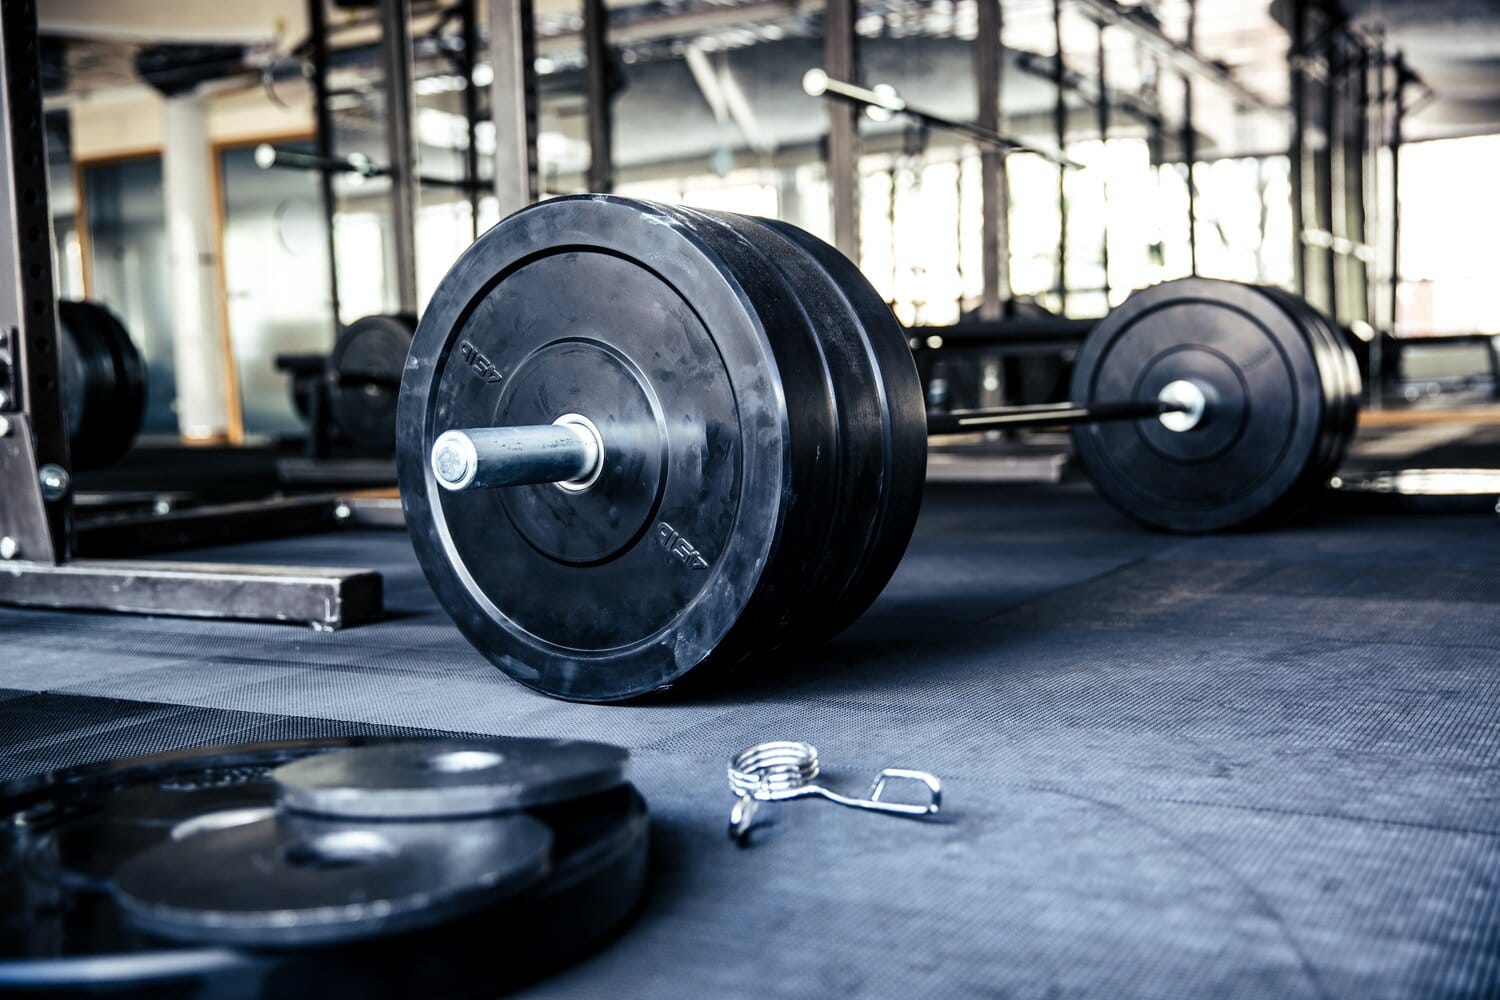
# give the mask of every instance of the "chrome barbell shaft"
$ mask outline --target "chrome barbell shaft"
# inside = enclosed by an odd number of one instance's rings
[[[604,445],[596,426],[585,417],[568,413],[551,424],[490,428],[451,429],[438,436],[431,449],[430,464],[435,479],[444,489],[455,492],[475,489],[532,484],[554,483],[569,491],[587,490],[597,479],[603,465]]]

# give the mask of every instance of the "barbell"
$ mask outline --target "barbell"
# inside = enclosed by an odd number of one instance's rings
[[[549,695],[581,701],[620,701],[727,672],[748,661],[829,638],[857,619],[887,584],[911,537],[923,489],[928,435],[1022,426],[1071,425],[1079,454],[1102,494],[1126,513],[1158,529],[1201,533],[1254,524],[1286,511],[1333,471],[1352,433],[1359,377],[1333,328],[1292,296],[1266,289],[1194,277],[1137,293],[1097,325],[1078,354],[1070,403],[926,414],[911,351],[891,310],[848,259],[812,236],[783,222],[602,196],[556,198],[521,210],[482,236],[445,275],[418,326],[402,377],[397,416],[397,466],[406,518],[419,560],[440,601],[472,644],[511,677]]]

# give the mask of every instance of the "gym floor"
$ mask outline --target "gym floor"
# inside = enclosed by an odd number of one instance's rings
[[[509,682],[466,644],[433,599],[400,532],[351,532],[245,545],[192,556],[245,562],[375,566],[385,572],[388,621],[329,635],[283,626],[0,610],[0,778],[133,753],[291,736],[420,730],[596,738],[631,748],[634,778],[654,810],[654,883],[638,919],[594,957],[531,988],[535,996],[879,995],[1494,996],[1500,993],[1500,554],[1495,514],[1348,511],[1333,502],[1274,532],[1198,538],[1156,536],[1125,522],[1081,483],[1058,486],[932,485],[910,554],[876,607],[834,644],[764,668],[725,691],[627,708],[553,702]],[[881,818],[816,802],[791,803],[748,850],[727,842],[726,760],[746,744],[776,738],[815,742],[834,786],[859,791],[882,766],[922,767],[945,780],[942,823]]]

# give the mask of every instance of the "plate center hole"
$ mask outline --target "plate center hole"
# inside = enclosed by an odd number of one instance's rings
[[[366,865],[396,856],[398,852],[394,844],[378,832],[367,830],[348,830],[324,834],[290,844],[285,850],[284,857],[289,865],[296,868],[327,870]]]
[[[457,750],[438,754],[428,759],[425,764],[426,768],[443,773],[463,773],[493,768],[504,762],[504,756],[497,752],[478,750]]]

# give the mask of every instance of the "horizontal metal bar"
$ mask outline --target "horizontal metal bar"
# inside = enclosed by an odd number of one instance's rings
[[[268,144],[261,144],[254,150],[254,160],[261,169],[269,169],[274,167],[355,174],[368,177],[390,175],[390,169],[376,166],[366,155],[356,153],[343,157],[309,153],[278,148]]]
[[[964,410],[928,414],[928,434],[933,435],[963,434],[993,429],[1013,429],[1031,427],[1065,426],[1070,424],[1160,417],[1164,413],[1178,411],[1186,407],[1155,400],[1086,404],[1066,403],[1000,407],[989,409]]]
[[[344,497],[334,513],[348,527],[405,529],[406,525],[401,499],[392,497]]]
[[[1282,110],[1281,106],[1239,80],[1227,66],[1206,57],[1189,44],[1169,38],[1154,17],[1140,7],[1123,5],[1113,0],[1077,0],[1099,23],[1124,29],[1161,58],[1177,73],[1210,81],[1230,91],[1245,105],[1271,111]]]
[[[1059,347],[1078,347],[1098,321],[1093,319],[1076,319],[1043,316],[1039,317],[1020,317],[986,321],[967,321],[953,325],[908,327],[906,332],[913,348],[937,349],[951,347],[988,346],[1007,347],[1032,344]]]
[[[893,114],[903,114],[927,125],[960,134],[1003,152],[1025,153],[1039,156],[1066,168],[1081,169],[1082,165],[1062,154],[1032,146],[974,122],[955,120],[913,107],[889,88],[883,90],[871,89],[829,77],[822,69],[813,69],[804,74],[803,89],[810,96],[839,100]]]
[[[255,149],[255,162],[263,169],[286,168],[325,172],[331,174],[353,174],[365,177],[392,177],[395,173],[390,167],[378,165],[362,154],[354,153],[342,157],[317,154],[278,148],[265,143]],[[415,178],[422,185],[469,190],[489,191],[488,182],[423,174]]]
[[[361,458],[357,457],[316,459],[289,456],[278,460],[276,466],[278,481],[284,485],[305,488],[344,488],[389,486],[396,482],[395,461],[389,458]]]
[[[79,561],[58,565],[18,561],[0,562],[0,604],[61,609],[308,624],[320,629],[338,629],[376,620],[383,615],[383,580],[377,571],[365,569],[131,561]]]
[[[431,451],[431,469],[442,488],[453,491],[493,487],[551,483],[584,485],[597,475],[603,455],[602,443],[593,425],[571,414],[552,424],[490,428],[451,429],[438,436]]]
[[[331,496],[307,496],[199,506],[165,513],[103,515],[77,521],[74,546],[79,554],[92,557],[132,556],[152,552],[234,543],[330,530],[337,525],[338,498]]]

